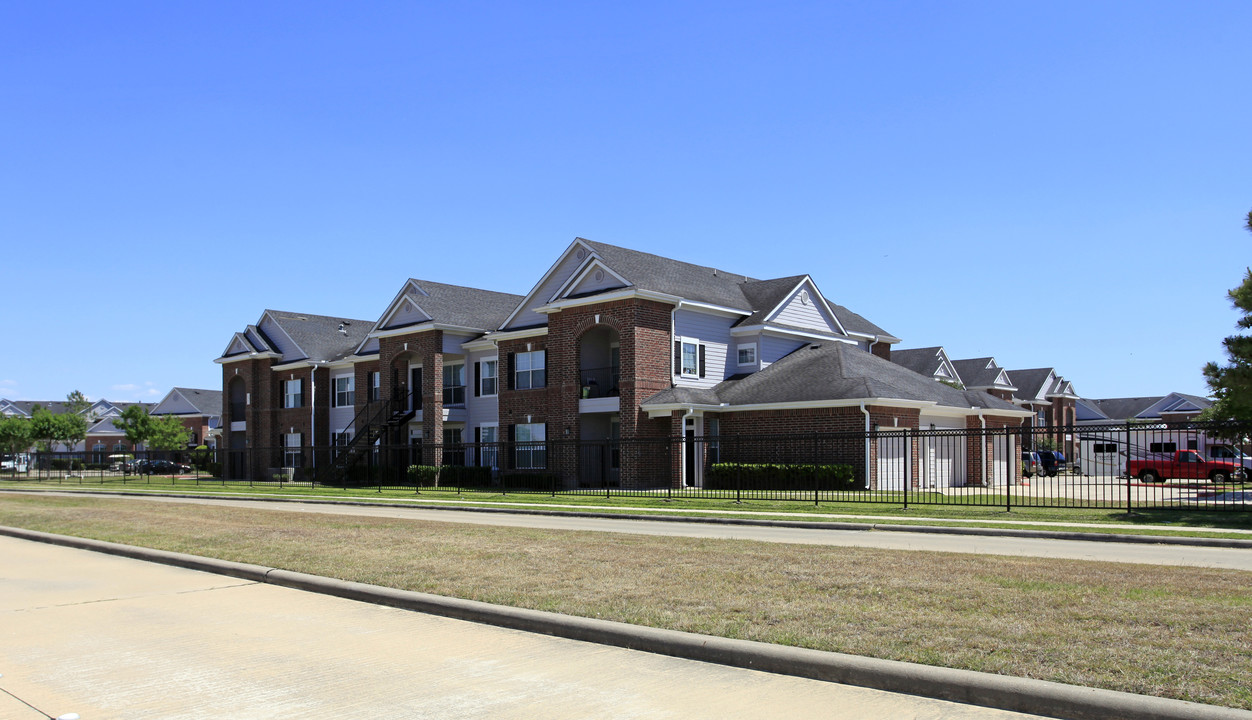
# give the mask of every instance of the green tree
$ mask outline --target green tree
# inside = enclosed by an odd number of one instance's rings
[[[142,405],[136,404],[127,407],[123,410],[120,417],[113,420],[113,425],[122,432],[130,444],[132,450],[137,449],[140,444],[147,442],[151,434],[152,420],[147,411]]]
[[[66,395],[66,409],[71,413],[82,415],[85,411],[91,407],[91,402],[80,390],[74,390]]]
[[[0,453],[13,454],[25,452],[30,446],[32,442],[30,423],[29,419],[13,416],[1,416],[0,421]]]
[[[1204,419],[1225,420],[1235,420],[1241,422],[1252,422],[1252,336],[1237,334],[1226,338],[1223,343],[1229,362],[1223,366],[1211,361],[1202,369],[1215,402],[1203,415]],[[1244,313],[1237,323],[1239,330],[1252,329],[1252,268],[1246,270],[1243,282],[1237,287],[1228,292],[1228,296],[1234,307]],[[1248,212],[1244,228],[1252,233],[1252,212]]]
[[[52,429],[54,433],[53,440],[62,444],[67,452],[71,452],[76,444],[85,439],[88,427],[86,418],[76,413],[63,413],[54,416],[53,427]]]
[[[149,441],[152,447],[159,450],[169,450],[184,449],[191,437],[191,430],[185,427],[177,416],[163,415],[151,420]]]
[[[42,406],[36,405],[32,410],[30,421],[30,437],[39,452],[50,452],[58,434],[56,416]]]

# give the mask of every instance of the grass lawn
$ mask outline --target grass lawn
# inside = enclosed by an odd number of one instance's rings
[[[1238,571],[935,553],[489,527],[403,520],[143,502],[92,496],[66,498],[0,494],[0,524],[235,560],[390,587],[672,629],[1040,679],[1252,709],[1252,574]]]
[[[826,515],[848,515],[838,522],[1013,527],[1040,529],[1050,523],[1085,523],[1097,527],[1055,528],[1074,531],[1252,539],[1252,509],[1243,510],[1221,507],[1197,509],[1137,508],[1128,515],[1123,506],[1100,509],[1055,507],[1051,508],[1015,506],[1007,512],[997,495],[987,498],[997,504],[962,504],[960,499],[947,497],[942,504],[903,504],[838,501],[786,500],[745,499],[741,502],[694,492],[676,492],[673,496],[632,494],[615,491],[612,495],[472,492],[459,493],[454,489],[424,488],[417,494],[413,489],[345,488],[269,483],[252,485],[183,477],[174,479],[164,476],[122,479],[118,477],[89,477],[42,481],[0,482],[0,489],[102,490],[112,492],[188,492],[237,496],[278,495],[296,498],[345,499],[411,504],[416,501],[460,502],[469,505],[521,503],[555,511],[587,511],[637,514],[660,510],[669,515],[715,511],[721,517],[761,517],[761,513],[776,515],[775,519],[831,521]],[[1146,527],[1168,525],[1169,529]]]

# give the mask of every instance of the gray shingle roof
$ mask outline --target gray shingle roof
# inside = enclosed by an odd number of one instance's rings
[[[222,415],[222,390],[217,390],[186,388],[177,387],[173,389],[177,391],[205,416]]]
[[[666,404],[674,402],[699,402],[707,404],[753,405],[771,403],[853,400],[878,398],[935,403],[939,405],[965,409],[976,407],[997,410],[1020,410],[1011,404],[981,392],[957,390],[845,343],[828,342],[806,345],[759,372],[722,382],[704,394],[690,394],[690,400],[679,399],[684,396],[672,388],[647,399],[646,404]]]
[[[1018,389],[1017,396],[1023,399],[1044,398],[1053,388],[1044,386],[1050,374],[1055,371],[1051,368],[1035,368],[1006,371],[1012,383]]]
[[[785,299],[785,294],[795,287],[806,275],[801,275],[765,280],[760,280],[741,274],[737,274],[612,245],[581,239],[599,255],[609,267],[638,288],[668,294],[687,299],[752,312],[737,324],[749,325],[761,322],[767,313]],[[889,333],[855,312],[833,302],[829,305],[846,332],[890,337]]]
[[[373,325],[373,321],[271,310],[266,310],[276,323],[284,330],[307,356],[303,357],[284,357],[285,362],[307,359],[311,361],[336,361],[348,356],[363,340]]]
[[[951,362],[964,384],[968,387],[992,387],[997,385],[996,381],[1002,369],[998,365],[989,369],[987,366],[995,360],[990,357],[972,359],[952,360]]]
[[[477,329],[486,332],[498,328],[520,303],[524,300],[523,296],[414,279],[410,280],[428,294],[414,297],[414,301],[433,318],[430,322]]]
[[[890,358],[892,362],[924,376],[932,376],[940,364],[939,352],[943,349],[939,346],[932,347],[903,349],[893,349]]]

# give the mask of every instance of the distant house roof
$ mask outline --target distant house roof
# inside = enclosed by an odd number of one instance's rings
[[[220,416],[222,412],[222,390],[217,390],[175,387],[158,403],[150,410],[151,414]]]
[[[982,357],[984,358],[964,359],[951,361],[964,385],[969,388],[985,389],[989,388],[1010,391],[1017,389],[1003,368],[997,364],[993,357]]]
[[[909,349],[893,349],[890,358],[892,362],[919,374],[941,380],[963,384],[961,377],[941,346]]]
[[[41,407],[53,414],[61,414],[69,412],[67,403],[62,401],[11,400],[0,398],[0,414],[29,417],[36,406]],[[135,405],[151,409],[152,403],[132,402],[112,402],[105,400],[100,400],[92,403],[82,414],[91,417],[102,417],[119,413],[126,408]]]
[[[218,361],[222,361],[240,356],[267,353],[280,356],[283,363],[302,360],[331,362],[347,358],[361,342],[372,326],[372,321],[267,309],[256,324],[247,326],[243,332],[236,333]]]
[[[1161,420],[1165,415],[1182,416],[1191,416],[1199,413],[1212,405],[1212,401],[1203,397],[1180,393],[1171,393],[1165,396],[1154,396],[1098,399],[1080,398],[1078,402],[1079,408],[1087,410],[1079,415],[1078,419],[1097,422],[1103,421],[1116,422]]]
[[[853,346],[838,342],[812,343],[793,352],[759,372],[727,380],[708,390],[671,388],[656,394],[643,403],[645,409],[650,405],[691,404],[746,406],[787,403],[842,402],[864,400],[893,400],[934,405],[965,410],[976,408],[1017,415],[1025,413],[1014,405],[983,392],[957,390]]]

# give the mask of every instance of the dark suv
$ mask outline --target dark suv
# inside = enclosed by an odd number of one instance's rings
[[[1048,477],[1052,477],[1067,470],[1067,461],[1063,453],[1059,451],[1045,451],[1038,452],[1041,462],[1043,471]]]

